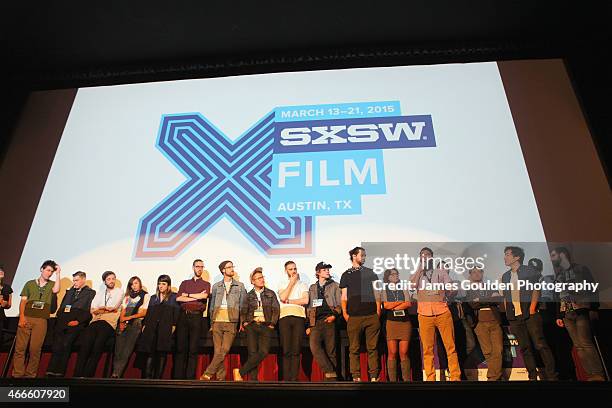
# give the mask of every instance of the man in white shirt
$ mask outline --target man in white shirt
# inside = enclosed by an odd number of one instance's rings
[[[104,284],[104,288],[98,291],[92,302],[91,307],[92,319],[89,325],[84,331],[81,337],[80,344],[80,348],[74,373],[74,377],[94,377],[97,366],[107,340],[114,335],[120,313],[119,309],[123,299],[123,291],[118,287],[116,287],[116,276],[114,272],[110,271],[105,271],[102,276]]]
[[[300,350],[306,324],[306,319],[305,306],[308,305],[308,286],[299,279],[296,263],[292,261],[287,261],[284,266],[287,279],[278,292],[280,300],[280,315],[279,326],[281,346],[283,351],[283,380],[288,381],[297,381],[300,363]]]

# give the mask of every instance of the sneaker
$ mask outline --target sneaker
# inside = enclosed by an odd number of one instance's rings
[[[380,381],[378,377],[372,377],[370,380],[370,382],[378,382]]]
[[[325,373],[324,377],[324,381],[337,381],[337,377],[336,373]]]
[[[202,381],[211,381],[212,379],[212,377],[205,373],[201,375],[199,379]]]
[[[233,377],[234,381],[243,381],[243,379],[238,368],[234,368],[232,372],[233,372]]]
[[[353,382],[361,382],[361,378],[359,377],[354,377],[353,380]]]

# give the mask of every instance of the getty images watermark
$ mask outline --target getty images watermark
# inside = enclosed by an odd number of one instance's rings
[[[568,272],[559,271],[559,266],[547,259],[549,248],[541,243],[526,246],[532,258],[519,260],[521,269],[517,278],[502,280],[502,275],[512,269],[505,257],[506,253],[503,246],[493,251],[495,255],[485,253],[475,254],[477,246],[472,243],[468,244],[455,243],[456,249],[461,255],[450,254],[433,256],[434,250],[429,248],[411,249],[406,252],[387,252],[396,245],[409,245],[409,243],[387,243],[382,247],[364,243],[373,270],[380,278],[372,283],[376,291],[399,290],[412,292],[421,291],[437,292],[442,291],[451,292],[466,291],[492,291],[502,293],[508,291],[537,291],[550,294],[555,293],[559,296],[551,296],[549,300],[567,298],[573,294],[589,292],[595,293],[600,290],[600,283],[594,279],[559,279],[560,273],[567,278]],[[449,282],[433,282],[429,279],[415,279],[416,272],[422,274],[437,269],[446,270],[451,278]],[[400,280],[388,281],[381,276],[391,269],[399,272]],[[465,255],[468,247],[473,254]],[[492,249],[491,244],[487,243],[488,250]],[[472,276],[474,269],[480,272]]]

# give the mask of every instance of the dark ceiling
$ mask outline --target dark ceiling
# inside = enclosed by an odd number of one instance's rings
[[[179,1],[35,1],[1,2],[0,42],[5,58],[4,89],[12,108],[5,111],[0,148],[17,116],[25,95],[29,89],[55,88],[256,72],[348,66],[433,63],[522,58],[560,57],[565,59],[586,112],[602,156],[606,159],[611,151],[608,135],[612,130],[607,106],[611,67],[606,61],[610,53],[611,6],[609,1],[543,1],[539,0],[499,1],[494,0],[344,1]]]

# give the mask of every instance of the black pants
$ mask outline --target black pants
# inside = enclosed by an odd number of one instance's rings
[[[248,359],[239,371],[242,376],[249,374],[249,380],[253,381],[257,381],[257,377],[259,364],[263,361],[268,354],[270,349],[271,338],[274,331],[274,329],[267,326],[268,325],[252,322],[247,325],[245,329],[247,336]]]
[[[94,377],[96,369],[107,340],[115,335],[115,330],[110,324],[103,320],[99,320],[89,325],[83,332],[80,344],[80,349],[78,356],[74,374],[75,377]]]
[[[200,337],[208,330],[206,318],[202,317],[202,313],[189,313],[181,311],[177,324],[176,333],[177,349],[174,364],[174,379],[195,379]]]
[[[3,316],[5,315],[0,315],[0,346],[1,348],[4,344],[4,336],[5,324],[6,318]]]
[[[56,325],[54,332],[52,348],[53,353],[46,372],[64,375],[67,367],[68,362],[72,349],[72,345],[79,334],[82,330],[82,326],[69,327],[62,325]]]
[[[285,316],[279,320],[279,326],[281,345],[283,353],[283,380],[288,381],[297,381],[300,364],[300,358],[301,344],[305,331],[305,318],[294,316]]]
[[[545,339],[544,335],[541,315],[537,313],[528,318],[519,320],[511,320],[509,321],[512,332],[517,338],[521,350],[524,358],[525,364],[529,374],[529,379],[533,380],[537,379],[537,367],[535,357],[534,348],[537,350],[544,365],[544,370],[545,380],[557,380],[558,376],[555,367],[555,361],[552,352]]]
[[[311,330],[309,341],[311,352],[317,363],[324,373],[326,379],[335,378],[336,376],[337,359],[336,354],[336,327],[335,322],[330,323],[326,323],[325,320],[317,320],[315,325]]]
[[[153,379],[162,379],[165,369],[167,358],[168,353],[164,352],[153,352],[155,353],[148,354],[145,363],[145,367],[142,373],[142,378]]]

